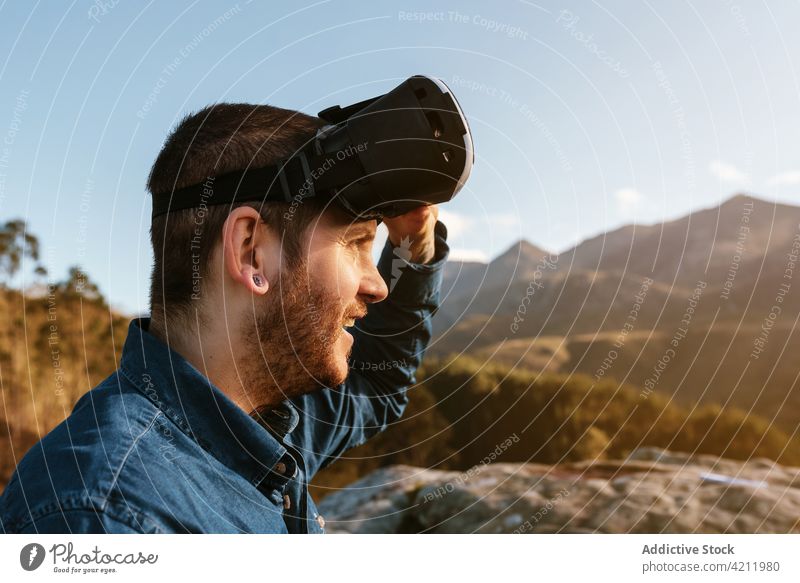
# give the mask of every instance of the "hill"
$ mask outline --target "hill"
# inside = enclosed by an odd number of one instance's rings
[[[0,486],[4,486],[19,460],[32,445],[68,416],[78,398],[115,370],[127,332],[128,318],[111,311],[91,283],[78,270],[73,270],[69,280],[50,284],[41,296],[31,297],[12,289],[0,290],[0,313],[4,314],[0,324],[0,379],[2,383],[2,407],[0,411]]]
[[[438,356],[471,352],[512,366],[518,364],[565,374],[580,372],[598,379],[609,376],[641,386],[649,385],[685,404],[727,401],[776,421],[787,431],[794,431],[800,421],[800,390],[792,355],[800,346],[794,332],[800,316],[800,285],[796,276],[800,247],[800,208],[739,194],[717,206],[659,225],[630,225],[587,240],[556,257],[543,261],[541,249],[533,253],[514,253],[527,245],[519,242],[484,268],[484,277],[476,280],[477,266],[465,271],[471,277],[446,279],[452,287],[434,321],[435,337],[430,350]],[[556,359],[549,360],[540,338],[545,338]]]
[[[314,496],[325,497],[361,476],[387,465],[409,465],[442,470],[461,471],[490,463],[524,463],[557,464],[587,460],[621,459],[646,446],[699,455],[708,454],[741,461],[763,457],[787,465],[800,465],[800,439],[783,431],[768,419],[729,405],[708,404],[689,408],[657,391],[646,393],[640,387],[606,378],[596,383],[587,375],[542,373],[505,365],[493,359],[461,357],[451,360],[429,359],[418,373],[419,384],[410,390],[410,403],[405,415],[377,437],[345,454],[344,458],[318,474],[313,481]]]

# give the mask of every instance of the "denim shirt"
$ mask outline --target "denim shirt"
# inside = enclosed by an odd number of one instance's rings
[[[386,300],[371,305],[355,331],[350,372],[344,384],[285,401],[271,411],[250,417],[185,359],[147,332],[148,319],[135,320],[131,323],[118,370],[78,400],[70,416],[33,447],[20,462],[0,500],[0,525],[5,533],[324,533],[324,521],[308,491],[308,483],[318,470],[387,427],[401,416],[407,403],[407,388],[415,383],[415,374],[431,336],[431,316],[438,307],[443,265],[449,252],[444,224],[436,222],[436,255],[430,264],[408,264],[387,240],[377,267],[391,290]]]

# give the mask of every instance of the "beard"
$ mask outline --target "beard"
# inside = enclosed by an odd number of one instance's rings
[[[342,358],[336,349],[343,333],[343,323],[347,316],[366,314],[366,303],[357,299],[348,305],[332,292],[311,284],[307,264],[303,262],[295,268],[283,270],[276,286],[272,286],[264,296],[255,296],[252,319],[246,318],[244,334],[244,352],[238,364],[244,386],[249,394],[254,409],[265,406],[273,406],[282,401],[328,387],[336,387],[346,380],[351,349]]]

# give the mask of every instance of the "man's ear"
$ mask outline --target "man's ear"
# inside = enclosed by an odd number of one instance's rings
[[[227,218],[223,226],[222,241],[222,257],[225,271],[236,282],[241,284],[252,293],[263,295],[269,290],[270,280],[269,274],[274,266],[268,264],[271,258],[266,248],[270,244],[268,230],[263,222],[259,213],[256,209],[248,206],[242,206],[233,209]]]

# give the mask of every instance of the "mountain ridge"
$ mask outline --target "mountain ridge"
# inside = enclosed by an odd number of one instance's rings
[[[532,242],[525,237],[518,238],[502,251],[487,261],[467,260],[453,260],[457,263],[483,265],[487,265],[520,246],[530,246],[552,255],[564,256],[583,244],[616,234],[637,229],[641,230],[655,228],[681,221],[690,216],[714,211],[718,209],[728,208],[735,203],[750,200],[757,204],[761,203],[773,205],[778,209],[800,212],[800,205],[794,205],[784,202],[772,201],[764,197],[743,193],[737,193],[715,205],[700,207],[686,214],[668,220],[651,223],[629,223],[587,237],[560,252],[556,253]]]
[[[791,428],[799,419],[791,409],[800,410],[800,393],[790,355],[800,351],[800,340],[793,337],[794,324],[800,316],[800,285],[790,281],[800,265],[800,207],[739,193],[719,204],[655,226],[626,226],[585,241],[559,256],[554,268],[510,247],[492,267],[473,268],[470,275],[449,270],[441,305],[433,321],[435,337],[430,349],[437,357],[468,352],[514,365],[523,359],[543,370],[613,376],[641,386],[650,383],[686,402],[711,399],[750,408]],[[654,371],[654,365],[668,357],[670,365]],[[537,345],[537,338],[550,338],[549,345]]]

